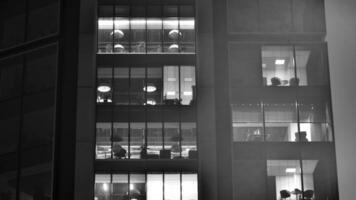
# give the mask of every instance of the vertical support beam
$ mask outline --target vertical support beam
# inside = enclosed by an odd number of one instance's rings
[[[75,184],[75,200],[94,199],[94,186],[95,178],[94,174],[95,146],[95,127],[96,117],[95,118],[96,99],[96,42],[97,12],[97,0],[80,0],[79,33],[79,50],[78,54],[79,60],[78,65],[77,106],[77,116],[76,123],[77,127],[76,132],[76,151]]]
[[[55,200],[60,200],[73,199],[74,189],[74,180],[75,154],[76,124],[76,105],[77,85],[78,37],[78,26],[79,1],[71,0],[60,0],[60,24],[59,47],[57,78],[56,111],[55,135],[56,137],[55,141],[54,180],[54,186],[53,195]]]
[[[215,97],[214,99],[215,91],[214,87],[215,81],[214,72],[213,24],[213,4],[212,0],[197,0],[196,3],[196,24],[197,40],[196,42],[197,52],[197,119],[199,166],[198,178],[199,182],[199,199],[203,200],[216,200],[218,199],[217,165],[217,155],[215,125]]]

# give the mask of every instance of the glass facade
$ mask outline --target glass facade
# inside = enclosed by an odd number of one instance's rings
[[[53,171],[54,130],[55,108],[56,75],[57,63],[57,44],[52,45],[0,60],[0,107],[1,112],[0,121],[0,126],[2,137],[0,144],[0,174],[1,178],[0,185],[0,198],[12,200],[17,199],[52,199]]]
[[[183,158],[196,159],[197,153],[196,128],[196,122],[130,122],[116,122],[112,123],[108,122],[98,122],[96,130],[96,159],[172,159]]]
[[[113,199],[122,200],[126,199],[149,200],[198,200],[197,174],[193,173],[185,173],[154,172],[150,173],[141,173],[119,174],[95,174],[95,200],[106,200]]]
[[[331,118],[330,117],[330,103],[325,101],[307,101],[301,100],[299,101],[286,101],[282,102],[278,101],[245,102],[232,105],[233,135],[233,140],[237,142],[254,142],[258,141],[279,142],[331,142],[333,139]]]
[[[152,106],[157,105],[194,105],[194,100],[196,83],[195,82],[195,66],[173,66],[123,67],[116,67],[104,66],[98,68],[97,79],[97,104],[130,105],[148,105]]]
[[[4,49],[25,43],[51,36],[58,33],[59,9],[59,0],[23,0],[17,1],[5,0],[0,2],[0,49]]]
[[[158,6],[149,6],[145,7],[139,6],[120,6],[103,5],[99,7],[98,32],[98,53],[103,54],[121,53],[142,54],[156,54],[179,53],[195,53],[195,28],[194,11],[193,6],[180,6],[176,5]]]

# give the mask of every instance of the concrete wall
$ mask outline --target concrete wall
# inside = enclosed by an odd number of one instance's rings
[[[355,196],[356,174],[356,105],[355,107],[356,99],[356,0],[325,0],[327,29],[327,36],[329,55],[331,82],[335,129],[335,136],[338,171],[339,191],[341,200],[352,200]]]

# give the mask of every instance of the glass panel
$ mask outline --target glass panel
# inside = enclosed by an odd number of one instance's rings
[[[293,142],[297,141],[298,130],[297,119],[296,104],[291,102],[285,102],[271,103],[269,102],[264,104],[265,114],[265,118],[266,124],[265,122],[266,141],[286,141]]]
[[[0,156],[0,163],[1,169],[0,167],[1,180],[0,195],[1,199],[8,200],[15,200],[17,199],[16,195],[17,179],[17,168],[18,170],[17,162],[18,164],[17,156],[18,158],[17,153],[13,153],[11,154],[7,154],[7,156]]]
[[[164,69],[164,101],[166,105],[176,105],[180,104],[179,95],[179,73],[178,69],[180,69],[176,66],[165,66]]]
[[[171,123],[168,122],[164,123],[164,149],[172,151],[171,152],[171,158],[180,158],[180,154],[181,148],[180,149],[181,137],[179,131],[179,123]]]
[[[180,71],[180,85],[181,95],[180,93],[181,100],[181,104],[184,105],[192,105],[192,103],[193,103],[196,91],[195,80],[195,67],[191,66],[181,66]]]
[[[163,200],[163,175],[161,174],[147,174],[147,200]]]
[[[128,175],[126,174],[116,174],[112,175],[112,190],[111,199],[114,200],[127,200],[128,198],[129,190]]]
[[[48,152],[52,152],[51,146],[53,142],[54,130],[54,92],[49,92],[24,97],[24,112],[22,128],[21,139],[22,148],[26,151],[29,149],[35,149],[41,146],[45,146],[49,148]]]
[[[180,174],[165,174],[164,177],[164,193],[165,199],[174,200],[180,200],[181,195],[180,190]]]
[[[181,132],[182,142],[181,140],[182,146],[182,157],[185,158],[193,159],[197,159],[197,150],[196,131],[196,124],[194,123],[190,123],[182,122],[181,125]]]
[[[112,53],[113,51],[113,40],[114,36],[113,34],[114,22],[112,17],[100,17],[98,21],[98,53]]]
[[[107,174],[96,174],[95,177],[95,195],[94,199],[97,200],[110,200],[111,180],[111,176]]]
[[[264,132],[262,120],[263,120],[261,103],[257,102],[245,102],[233,105],[232,104],[232,109],[233,131],[233,141],[248,141],[259,142],[264,141]]]
[[[299,85],[304,86],[310,85],[315,86],[328,85],[328,72],[326,63],[323,62],[323,54],[322,45],[318,44],[319,45],[309,45],[297,46],[295,47],[296,61],[297,80],[299,81]]]
[[[136,53],[145,53],[146,51],[146,19],[142,18],[136,18],[130,20],[131,32],[131,52]]]
[[[27,55],[26,56],[27,61],[25,73],[25,93],[29,93],[42,91],[54,88],[55,84],[56,76],[56,68],[57,64],[56,51],[57,53],[56,47],[48,47],[50,48],[45,48],[38,51],[32,52]]]
[[[128,143],[129,127],[128,123],[113,123],[113,135],[112,139],[113,145],[112,151],[113,153],[113,158],[120,159],[127,158],[128,156],[127,151],[128,153]]]
[[[12,98],[13,97],[19,96],[21,92],[22,78],[23,59],[22,55],[17,57],[11,58],[10,59],[6,59],[0,62],[0,99]]]
[[[112,101],[112,68],[98,68],[97,81],[97,103],[111,103]]]
[[[23,169],[21,170],[20,185],[19,192],[20,200],[37,199],[48,199],[48,200],[52,199],[52,172],[50,168],[51,167],[44,167],[40,165],[36,166],[32,166],[32,168]],[[36,167],[36,171],[34,173],[33,167]],[[41,155],[37,155],[35,156],[39,156]]]
[[[130,198],[128,199],[133,200],[135,199],[140,200],[145,200],[146,198],[146,192],[145,175],[143,174],[130,174],[130,183],[129,187],[130,191],[129,190]]]
[[[117,53],[125,53],[129,52],[130,47],[129,45],[129,41],[130,35],[129,37],[130,29],[130,22],[128,18],[118,17],[115,18],[114,27],[114,31],[111,31],[110,35],[112,35],[114,39],[114,52]]]
[[[56,33],[58,29],[58,20],[59,12],[58,1],[56,0],[30,0],[29,3],[29,14],[28,19],[29,17],[28,28],[28,40],[31,40],[36,39]]]
[[[195,174],[182,174],[182,200],[198,200],[198,192],[197,175]]]
[[[149,105],[158,105],[162,104],[162,96],[163,88],[162,83],[163,85],[162,76],[162,68],[147,68],[147,86],[145,89],[147,96],[147,100],[146,104]]]
[[[304,199],[309,200],[314,199],[315,192],[314,181],[314,176],[318,177],[317,178],[317,179],[320,178],[320,175],[318,175],[319,170],[323,167],[319,166],[318,167],[318,160],[302,160],[303,176]],[[323,183],[324,185],[327,181]]]
[[[130,123],[130,158],[133,159],[145,159],[147,155],[147,148],[145,144],[145,123]]]
[[[183,52],[190,53],[194,53],[195,51],[195,27],[194,29],[195,23],[194,18],[181,18],[179,22],[179,35],[180,51]]]
[[[181,38],[182,33],[179,29],[179,27],[178,18],[174,17],[169,17],[171,18],[165,18],[163,21],[164,40],[163,42],[164,48],[164,52],[167,53],[177,53],[180,51],[179,42],[178,44],[180,36]]]
[[[233,141],[238,142],[260,142],[264,141],[264,133],[263,124],[261,123],[233,123]]]
[[[159,158],[159,156],[163,147],[163,138],[162,129],[163,131],[162,123],[158,123],[148,122],[147,125],[147,158],[153,159],[155,158]]]
[[[263,82],[265,86],[288,86],[297,85],[297,81],[295,78],[295,74],[293,54],[293,48],[290,46],[262,46],[262,64],[263,78]]]
[[[16,45],[20,43],[24,42],[25,36],[26,14],[25,16],[26,8],[26,0],[12,1],[14,0],[2,0],[0,3],[0,13],[2,14],[0,18],[0,25],[1,29],[0,40],[0,49],[5,48]]]
[[[128,105],[129,103],[129,83],[130,85],[129,78],[129,68],[115,68],[114,71],[114,100],[116,105]]]
[[[302,183],[300,161],[298,160],[267,160],[267,172],[268,178],[272,180],[267,183],[269,183],[268,187],[274,188],[269,191],[275,191],[274,200],[286,199],[290,199],[297,200],[301,199],[302,193]]]
[[[147,19],[147,52],[150,53],[158,53],[162,52],[162,40],[163,42],[162,30],[163,26],[162,19],[156,18],[150,18],[152,19]]]
[[[301,142],[316,141],[332,141],[332,129],[330,123],[330,108],[328,103],[321,101],[300,100],[298,106],[299,112],[300,128],[299,139]]]
[[[111,123],[96,123],[96,159],[106,159],[111,158]]]
[[[145,79],[145,68],[131,68],[130,90],[130,101],[132,105],[144,105],[146,102],[145,92],[144,90],[146,86]]]

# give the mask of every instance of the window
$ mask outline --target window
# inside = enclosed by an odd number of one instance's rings
[[[263,83],[266,86],[320,86],[328,84],[328,79],[326,63],[323,58],[322,45],[318,44],[310,44],[306,45],[284,46],[263,46],[261,51],[262,61]]]
[[[160,105],[194,105],[196,89],[195,70],[195,66],[167,66],[129,67],[115,67],[114,69],[110,66],[99,66],[97,76],[97,104],[104,104],[127,105],[147,105],[151,106]]]
[[[178,10],[178,6],[166,6],[162,7],[156,6],[158,8],[149,7],[146,9],[144,7],[132,6],[131,8],[131,12],[128,12],[129,8],[124,6],[116,6],[114,10],[112,6],[100,6],[98,16],[99,14],[98,25],[98,53],[150,53],[154,54],[159,53],[195,53],[195,29],[194,10],[192,6],[185,5],[187,6],[182,6]],[[144,14],[147,9],[147,16]],[[153,10],[156,13],[152,14]],[[163,9],[163,15],[161,12]]]
[[[247,102],[241,102],[232,105],[232,111],[233,141],[248,142],[266,141],[271,142],[328,142],[332,141],[332,132],[330,105],[325,101],[306,99],[301,99],[298,101],[279,101],[273,100],[258,102],[251,101]]]
[[[136,199],[159,200],[198,200],[197,189],[198,191],[197,177],[197,173],[164,173],[156,172],[158,173],[122,174],[95,174],[95,200],[124,199]]]
[[[149,122],[112,122],[97,122],[96,127],[96,159],[180,159],[197,159],[197,149],[196,122],[161,122]]]

